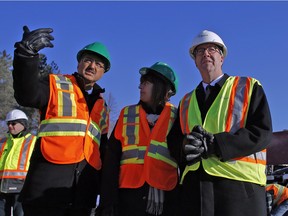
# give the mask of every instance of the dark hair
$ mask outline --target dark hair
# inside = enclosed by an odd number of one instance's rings
[[[164,106],[167,101],[167,96],[166,98],[167,92],[169,92],[172,88],[172,87],[168,80],[167,80],[159,74],[159,76],[157,73],[149,71],[147,74],[141,76],[140,81],[140,83],[143,83],[144,81],[148,81],[152,83],[153,85],[151,97],[152,105],[151,109],[152,108],[154,111],[159,106],[164,107]],[[172,95],[168,95],[169,98]]]

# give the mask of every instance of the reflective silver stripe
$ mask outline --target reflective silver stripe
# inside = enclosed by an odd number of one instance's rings
[[[29,146],[31,145],[29,145],[33,138],[33,137],[30,133],[28,138],[27,136],[26,139],[25,138],[23,145],[22,143],[23,148],[21,149],[23,149],[20,155],[20,163],[18,169],[21,170],[25,170],[25,165],[27,161],[28,158],[27,158],[29,154],[28,155]]]
[[[56,84],[60,84],[58,85],[60,89],[67,90],[67,91],[71,90],[71,83],[69,79],[66,79],[66,77],[62,75],[53,75],[59,79],[56,79]]]
[[[72,116],[72,104],[71,97],[70,99],[71,94],[66,92],[62,92],[63,102],[63,107],[62,105],[63,112],[62,116]]]
[[[257,152],[248,156],[245,156],[254,160],[260,159],[259,160],[267,161],[266,160],[266,152],[263,151]]]
[[[144,159],[146,151],[146,146],[142,146],[138,147],[134,145],[132,146],[128,146],[127,148],[123,148],[122,156],[121,159],[120,164],[144,164]]]
[[[100,143],[101,134],[100,130],[96,124],[97,123],[91,122],[89,126],[88,131],[89,133],[88,134],[91,138],[92,139],[99,145]]]
[[[123,121],[126,126],[126,131],[128,139],[128,144],[137,144],[136,141],[135,127],[135,123],[139,123],[139,112],[137,112],[137,106],[130,106],[128,107],[124,110],[128,112],[124,112],[124,119]],[[137,119],[138,117],[138,121]]]
[[[188,124],[187,119],[188,121],[188,116],[186,117],[187,110],[189,106],[190,101],[192,94],[192,92],[191,92],[186,95],[188,96],[184,98],[186,99],[181,103],[182,107],[181,105],[181,110],[185,111],[180,113],[182,114],[181,115],[184,127],[183,127],[185,135],[186,134],[190,133],[187,131],[186,130],[187,127],[185,126]]]
[[[58,107],[58,111],[59,116],[74,116],[72,109],[74,104],[71,97],[73,97],[70,92],[73,91],[73,87],[72,83],[69,79],[62,75],[56,75],[54,76],[59,78],[57,79],[56,77],[56,86],[59,87],[58,89],[69,91],[69,92],[59,91],[57,96],[58,98],[58,106],[59,104],[59,102],[64,104],[60,104]]]
[[[24,172],[18,171],[4,170],[5,171],[0,171],[0,174],[2,178],[17,177],[25,177],[27,173],[27,171],[22,171]]]
[[[134,159],[132,158],[139,159],[144,159],[145,154],[146,150],[146,146],[142,146],[142,148],[137,148],[125,150],[122,153],[122,154],[121,160]]]
[[[149,151],[150,153],[155,154],[157,153],[161,155],[166,158],[171,159],[170,154],[167,148],[159,144],[161,143],[158,143],[157,145],[156,141],[152,140],[149,147]]]
[[[246,82],[247,78],[243,77],[240,77],[239,81],[237,86],[236,93],[234,101],[234,105],[232,113],[231,127],[230,131],[231,133],[235,133],[240,127],[241,119],[242,121],[243,109],[244,99],[246,87]]]
[[[85,122],[87,121],[84,121],[80,123],[76,123],[60,122],[55,121],[53,122],[48,120],[44,121],[46,122],[42,121],[39,130],[39,135],[37,135],[41,137],[43,136],[47,136],[52,135],[50,136],[56,135],[60,135],[64,133],[67,135],[72,133],[76,135],[84,136],[86,131],[86,126]]]
[[[278,190],[278,194],[277,195],[274,199],[273,204],[277,204],[281,198],[283,194],[284,190],[284,186],[280,185],[282,186],[275,186]]]

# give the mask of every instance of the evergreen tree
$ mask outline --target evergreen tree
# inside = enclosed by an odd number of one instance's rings
[[[1,107],[0,112],[0,138],[6,134],[7,130],[5,119],[8,112],[13,109],[20,109],[24,111],[27,115],[30,121],[30,125],[29,126],[32,131],[36,134],[39,124],[40,117],[38,109],[19,106],[14,97],[13,83],[12,70],[12,65],[13,61],[11,56],[4,51],[0,52],[0,103]],[[41,54],[39,55],[40,61],[39,67],[40,71],[40,78],[54,72],[59,75],[60,71],[57,65],[54,61],[50,64],[47,63],[47,58],[45,55]]]

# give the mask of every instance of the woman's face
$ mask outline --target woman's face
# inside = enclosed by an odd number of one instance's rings
[[[147,80],[143,81],[141,81],[140,86],[139,84],[140,94],[140,100],[145,103],[150,104],[152,103],[152,97],[153,83],[152,83]]]

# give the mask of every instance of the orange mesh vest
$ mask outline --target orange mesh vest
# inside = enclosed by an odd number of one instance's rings
[[[128,106],[122,109],[115,130],[115,137],[122,142],[122,154],[120,170],[120,188],[139,188],[146,182],[151,186],[163,190],[171,190],[177,185],[177,165],[174,159],[170,155],[167,145],[166,137],[170,130],[175,118],[177,110],[172,104],[168,103],[167,102],[155,125],[151,131],[150,130],[146,117],[146,113],[140,105]]]
[[[79,162],[85,158],[91,166],[98,170],[101,168],[101,164],[99,148],[100,145],[101,135],[108,132],[108,124],[109,118],[107,108],[104,99],[101,98],[96,101],[90,115],[84,96],[81,90],[78,86],[75,77],[70,75],[58,75],[50,74],[50,97],[47,108],[45,120],[41,121],[38,137],[41,137],[41,151],[46,160],[58,164],[67,164]]]
[[[274,196],[273,202],[273,206],[278,205],[279,205],[284,201],[288,199],[288,188],[285,186],[278,184],[270,184],[266,185],[265,189],[267,190],[265,191],[273,190],[274,193],[273,198]]]

